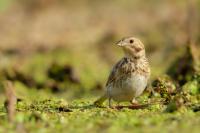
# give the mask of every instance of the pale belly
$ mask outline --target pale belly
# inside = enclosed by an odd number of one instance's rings
[[[131,77],[123,79],[119,79],[115,85],[111,84],[109,85],[107,89],[109,97],[110,97],[114,100],[119,102],[124,101],[130,101],[135,98],[142,94],[147,85],[147,81],[148,79],[144,76],[137,74],[133,74]]]

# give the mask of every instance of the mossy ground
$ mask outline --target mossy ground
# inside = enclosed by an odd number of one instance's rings
[[[120,132],[130,132],[128,131],[140,132],[198,132],[200,127],[199,126],[200,121],[199,112],[194,112],[190,109],[178,112],[170,113],[165,113],[163,109],[165,108],[158,105],[152,106],[146,109],[135,110],[125,109],[118,110],[107,108],[98,108],[91,105],[94,99],[89,99],[75,100],[69,103],[65,103],[66,101],[59,99],[52,99],[48,101],[48,100],[33,102],[22,102],[18,103],[16,116],[14,124],[10,124],[7,120],[5,109],[1,106],[1,116],[0,124],[1,122],[0,131],[3,132],[13,132],[17,130],[20,131],[24,130],[30,132]],[[63,107],[67,108],[71,110],[63,110],[58,108]]]

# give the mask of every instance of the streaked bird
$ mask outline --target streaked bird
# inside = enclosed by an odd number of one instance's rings
[[[93,103],[98,106],[100,106],[107,98],[109,102],[109,107],[112,107],[111,101],[113,100],[119,103],[120,102],[129,101],[134,104],[135,103],[137,103],[136,98],[141,95],[147,86],[148,80],[150,76],[150,69],[148,61],[145,54],[145,48],[142,42],[138,39],[134,37],[128,37],[120,40],[117,44],[119,46],[124,50],[125,56],[115,64],[108,78],[106,85],[106,90],[105,94],[96,101]]]

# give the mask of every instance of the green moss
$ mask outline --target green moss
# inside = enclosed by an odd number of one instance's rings
[[[0,122],[1,123],[0,128],[2,130],[14,131],[20,123],[27,131],[34,132],[90,132],[121,132],[125,131],[146,132],[159,132],[160,130],[171,131],[177,132],[177,127],[179,127],[178,130],[184,131],[197,131],[199,128],[198,124],[200,121],[199,117],[199,113],[195,113],[188,110],[185,112],[179,112],[171,114],[165,113],[161,110],[164,110],[164,107],[155,109],[154,110],[150,109],[135,110],[125,109],[117,110],[106,108],[97,108],[91,105],[93,100],[93,99],[76,100],[67,104],[65,100],[59,100],[53,99],[51,100],[46,100],[34,101],[29,103],[23,102],[18,103],[17,108],[17,112],[14,125],[13,123],[9,126],[7,121],[6,123],[6,114],[1,112],[1,117]],[[71,110],[72,111],[59,111],[57,108],[61,106]],[[3,107],[1,105],[1,111]],[[190,121],[190,123],[187,122]]]
[[[198,81],[194,80],[194,81],[187,82],[183,87],[183,89],[184,91],[189,93],[193,95],[199,94],[200,92],[200,85],[199,87]]]

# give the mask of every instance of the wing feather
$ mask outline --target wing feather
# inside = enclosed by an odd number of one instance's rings
[[[127,74],[133,72],[134,68],[134,65],[132,63],[134,62],[132,62],[127,58],[123,57],[125,58],[123,58],[118,62],[116,64],[113,68],[108,78],[106,85],[107,86],[112,83],[116,81],[120,78],[124,76],[127,76]]]

